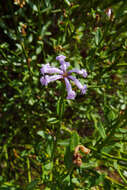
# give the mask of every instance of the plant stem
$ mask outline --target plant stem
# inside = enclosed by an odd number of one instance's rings
[[[28,176],[28,182],[31,183],[31,177],[30,166],[30,162],[28,156],[27,159],[27,164]]]
[[[126,184],[127,184],[127,180],[125,178],[122,174],[120,170],[119,165],[117,169],[117,170],[120,176],[124,182]]]
[[[104,152],[102,152],[98,154],[102,154],[102,155],[115,160],[127,162],[127,159],[125,158],[117,157]],[[98,153],[97,149],[92,147],[89,147],[90,149],[96,151]]]
[[[54,142],[54,146],[52,155],[53,165],[53,174],[54,172],[53,178],[56,174],[55,159],[57,148],[57,144],[60,132],[62,120],[62,118],[64,111],[64,107],[65,101],[64,103],[65,92],[65,88],[62,84],[62,90],[61,88],[62,95],[59,99],[57,105],[57,112],[56,110],[58,117],[58,121],[59,119],[58,125],[56,129],[56,132]]]
[[[124,187],[126,190],[127,188],[125,188],[125,186],[122,184],[113,179],[108,176],[106,176],[107,179],[111,181],[111,182],[116,184],[122,187]]]

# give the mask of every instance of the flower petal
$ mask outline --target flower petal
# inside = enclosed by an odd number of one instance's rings
[[[60,69],[64,72],[66,72],[67,68],[70,66],[69,62],[63,62],[60,67]]]
[[[45,73],[52,74],[56,73],[63,74],[63,70],[62,72],[60,69],[53,67],[52,67],[48,64],[44,65],[43,65],[41,69],[40,69],[42,74],[44,75]]]
[[[67,57],[63,55],[60,55],[56,57],[56,60],[60,61],[58,62],[65,61],[63,60]]]
[[[64,61],[66,57],[67,56],[59,55],[61,56],[57,56],[56,59],[57,60],[60,62],[61,66],[60,68],[64,71],[67,69],[67,64],[69,63]]]
[[[66,86],[67,92],[67,99],[75,99],[76,94],[75,91],[73,91],[70,83],[68,79],[66,78],[64,78]]]
[[[82,90],[81,91],[82,94],[85,94],[87,90],[87,85],[84,85]]]
[[[49,63],[44,65],[43,65],[41,69],[40,70],[42,74],[45,74],[46,70],[51,67]]]
[[[40,81],[42,85],[43,85],[47,86],[48,84],[48,83],[45,77],[41,77]]]
[[[43,77],[41,77],[40,81],[42,85],[43,85],[47,86],[48,84],[49,83],[57,80],[63,78],[63,76],[61,75],[56,75],[50,76],[46,75]]]
[[[56,60],[58,60],[59,61],[61,65],[60,68],[63,72],[66,72],[67,68],[71,65],[69,64],[71,63],[63,61],[65,60],[66,56],[62,55],[58,56],[57,55]]]
[[[80,70],[78,69],[73,69],[69,71],[68,70],[68,74],[74,73],[72,72],[82,75],[85,79],[87,77],[87,73],[85,69]]]
[[[87,86],[85,85],[83,86],[80,82],[79,80],[72,76],[68,76],[69,79],[73,80],[77,87],[80,89],[82,94],[85,94],[86,92]]]

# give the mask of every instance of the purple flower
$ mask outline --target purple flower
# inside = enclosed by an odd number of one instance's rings
[[[74,69],[67,71],[67,69],[70,65],[70,63],[65,61],[66,57],[67,56],[61,55],[59,56],[57,56],[56,59],[57,60],[60,62],[60,69],[59,69],[55,67],[50,66],[50,64],[49,63],[45,65],[42,66],[41,71],[42,75],[43,75],[40,80],[41,84],[47,86],[48,84],[49,83],[55,81],[59,79],[64,79],[67,91],[67,99],[75,99],[76,94],[75,91],[72,90],[72,87],[70,83],[69,79],[74,82],[76,86],[80,89],[82,94],[85,94],[87,89],[87,87],[86,85],[82,85],[78,79],[76,77],[72,76],[72,73],[75,73],[81,75],[85,78],[87,77],[87,73],[85,69],[80,70],[78,69]],[[49,75],[51,74],[55,74],[55,75]],[[54,73],[58,73],[56,74]]]

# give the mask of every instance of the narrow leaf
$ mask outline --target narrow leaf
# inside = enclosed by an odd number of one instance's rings
[[[73,132],[70,140],[70,148],[71,152],[74,151],[75,147],[79,144],[79,136],[77,132]]]

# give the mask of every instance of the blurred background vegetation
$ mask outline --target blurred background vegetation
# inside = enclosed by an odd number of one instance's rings
[[[9,189],[9,190],[22,189],[30,190],[35,189],[55,190],[68,189],[80,190],[99,189],[127,189],[127,111],[126,107],[127,101],[127,1],[121,0],[53,0],[16,0],[12,1],[8,0],[1,0],[0,3],[0,105],[0,190]],[[59,98],[61,96],[60,83],[52,83],[46,88],[41,86],[40,81],[40,71],[41,65],[49,62],[57,66],[58,64],[54,58],[61,54],[66,55],[67,59],[73,67],[80,68],[85,68],[88,72],[88,77],[85,81],[88,87],[87,94],[83,96],[78,93],[75,101],[67,101],[59,135],[59,140],[56,152],[55,161],[56,168],[54,173],[52,165],[53,141],[56,135],[57,125],[56,105]],[[91,153],[83,158],[83,163],[81,167],[75,166],[72,171],[72,151],[77,144],[82,144],[91,149]],[[108,14],[111,9],[111,15]]]

